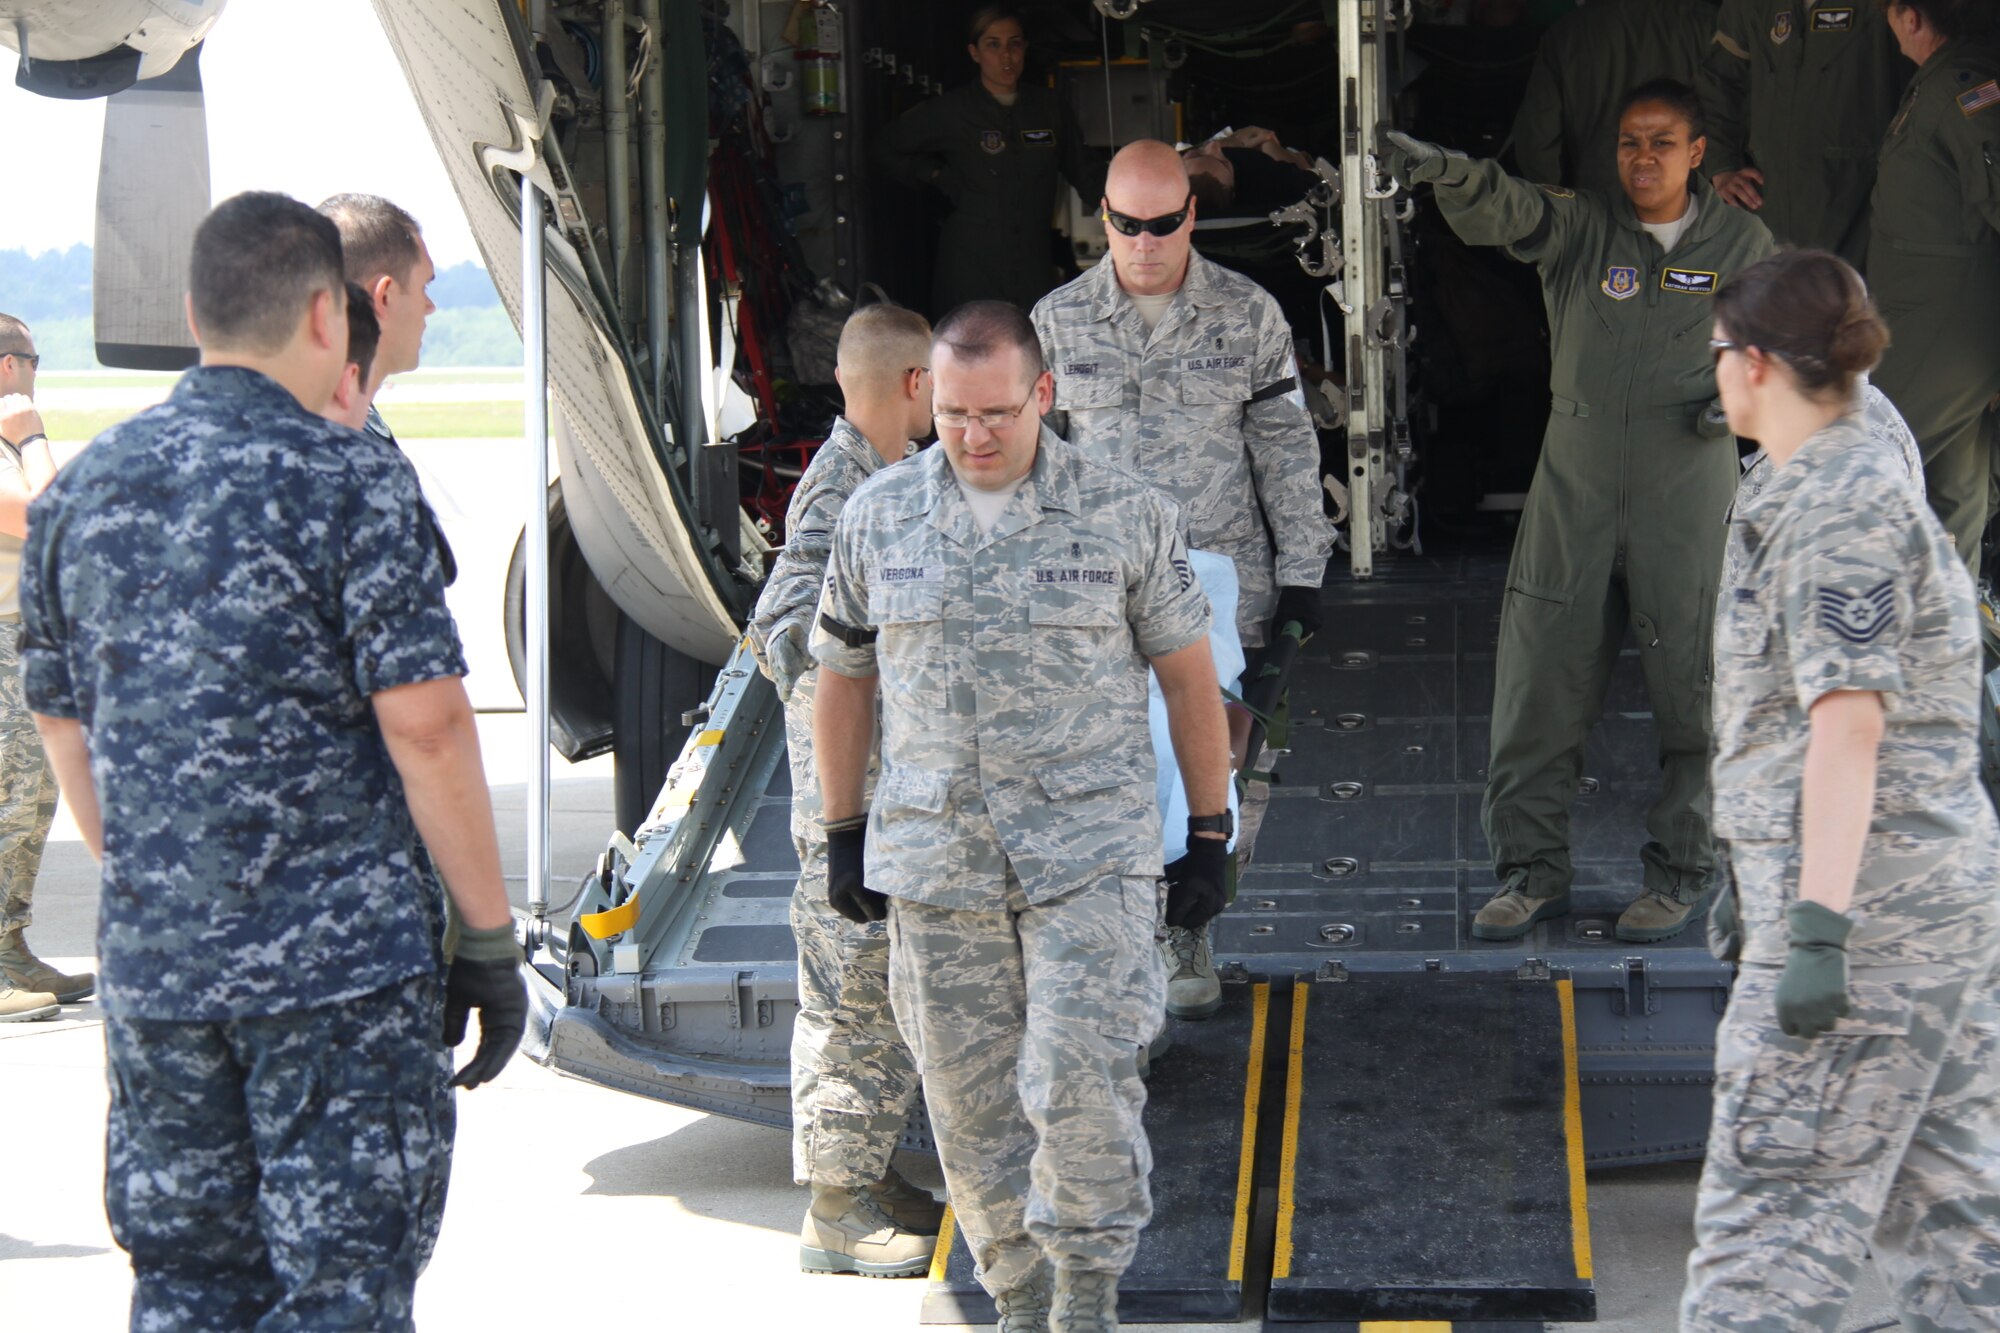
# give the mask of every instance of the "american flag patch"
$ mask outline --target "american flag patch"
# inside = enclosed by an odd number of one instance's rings
[[[1957,99],[1964,115],[1968,117],[1987,107],[2000,102],[2000,81],[1990,80],[1960,95]]]

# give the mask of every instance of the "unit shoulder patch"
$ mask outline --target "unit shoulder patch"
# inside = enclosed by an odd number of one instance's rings
[[[1719,273],[1671,267],[1663,269],[1660,286],[1662,291],[1713,296],[1719,283]]]
[[[1775,44],[1782,44],[1793,35],[1794,27],[1792,11],[1788,9],[1779,12],[1774,18],[1769,34],[1771,41]]]
[[[998,154],[1005,150],[1006,142],[1004,133],[998,129],[986,129],[981,131],[979,141],[981,149],[988,154]]]
[[[1863,593],[1850,594],[1838,589],[1821,586],[1818,591],[1820,625],[1845,641],[1859,645],[1872,643],[1895,625],[1896,617],[1893,581],[1886,580]]]
[[[1990,79],[1959,95],[1957,101],[1964,116],[1970,117],[1990,106],[2000,103],[2000,81]]]
[[[1606,275],[1600,287],[1605,294],[1615,300],[1622,301],[1636,295],[1639,289],[1639,269],[1635,266],[1623,266],[1613,265],[1607,267]]]
[[[1857,10],[1852,6],[1826,6],[1813,9],[1810,14],[1811,30],[1815,32],[1845,32],[1854,30]]]

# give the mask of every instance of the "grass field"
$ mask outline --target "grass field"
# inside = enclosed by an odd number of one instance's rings
[[[422,402],[384,405],[383,415],[396,435],[403,439],[513,439],[523,435],[523,409],[519,402],[502,400],[458,403]],[[136,414],[138,407],[53,409],[43,414],[49,436],[60,441],[84,441]]]

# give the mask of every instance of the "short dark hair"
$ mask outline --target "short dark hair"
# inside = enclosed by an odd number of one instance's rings
[[[0,313],[0,355],[26,354],[25,344],[33,340],[27,322],[9,314]]]
[[[1219,216],[1234,203],[1235,189],[1217,174],[1189,169],[1188,174],[1190,192],[1198,207],[1198,214],[1208,216]],[[1184,157],[1184,163],[1190,161]]]
[[[976,46],[988,28],[1000,22],[1011,20],[1022,27],[1024,35],[1026,26],[1019,9],[1007,4],[985,4],[974,10],[968,22],[967,35],[968,44]]]
[[[240,348],[269,355],[283,349],[317,293],[329,290],[345,301],[340,236],[333,223],[301,202],[276,192],[245,192],[222,202],[201,222],[193,242],[189,282],[190,299],[203,347]]]
[[[1635,107],[1644,104],[1663,104],[1687,123],[1691,139],[1704,137],[1706,132],[1700,97],[1694,89],[1686,84],[1670,78],[1659,78],[1644,82],[1627,92],[1618,106],[1614,127],[1621,125],[1625,115]]]
[[[328,198],[317,207],[319,212],[333,221],[339,232],[345,255],[345,276],[350,280],[370,287],[380,276],[388,275],[400,284],[407,285],[419,256],[420,227],[408,212],[380,196],[356,193],[343,193]]]
[[[932,340],[932,348],[949,347],[955,355],[969,361],[983,361],[1009,347],[1019,349],[1031,382],[1040,378],[1046,367],[1039,338],[1028,316],[1012,303],[998,300],[979,300],[960,305],[948,313],[936,326]]]
[[[1853,393],[1855,378],[1876,365],[1889,341],[1887,326],[1871,304],[1861,276],[1841,258],[1826,251],[1785,249],[1734,274],[1714,297],[1714,324],[1733,341],[1768,352],[1785,362],[1809,396],[1845,398]]]
[[[2000,25],[2000,15],[1996,15],[1992,0],[1885,0],[1882,7],[1885,11],[1892,6],[1913,10],[1922,16],[1926,23],[1948,40],[1991,37]]]
[[[349,281],[345,284],[348,300],[348,321],[349,335],[346,360],[359,367],[361,385],[366,388],[379,342],[380,326],[370,294],[356,282]]]

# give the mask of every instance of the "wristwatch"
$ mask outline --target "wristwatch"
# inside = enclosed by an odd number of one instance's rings
[[[1233,813],[1226,809],[1220,813],[1200,816],[1190,815],[1187,821],[1187,830],[1190,834],[1201,833],[1218,833],[1226,840],[1234,836],[1235,824]]]

